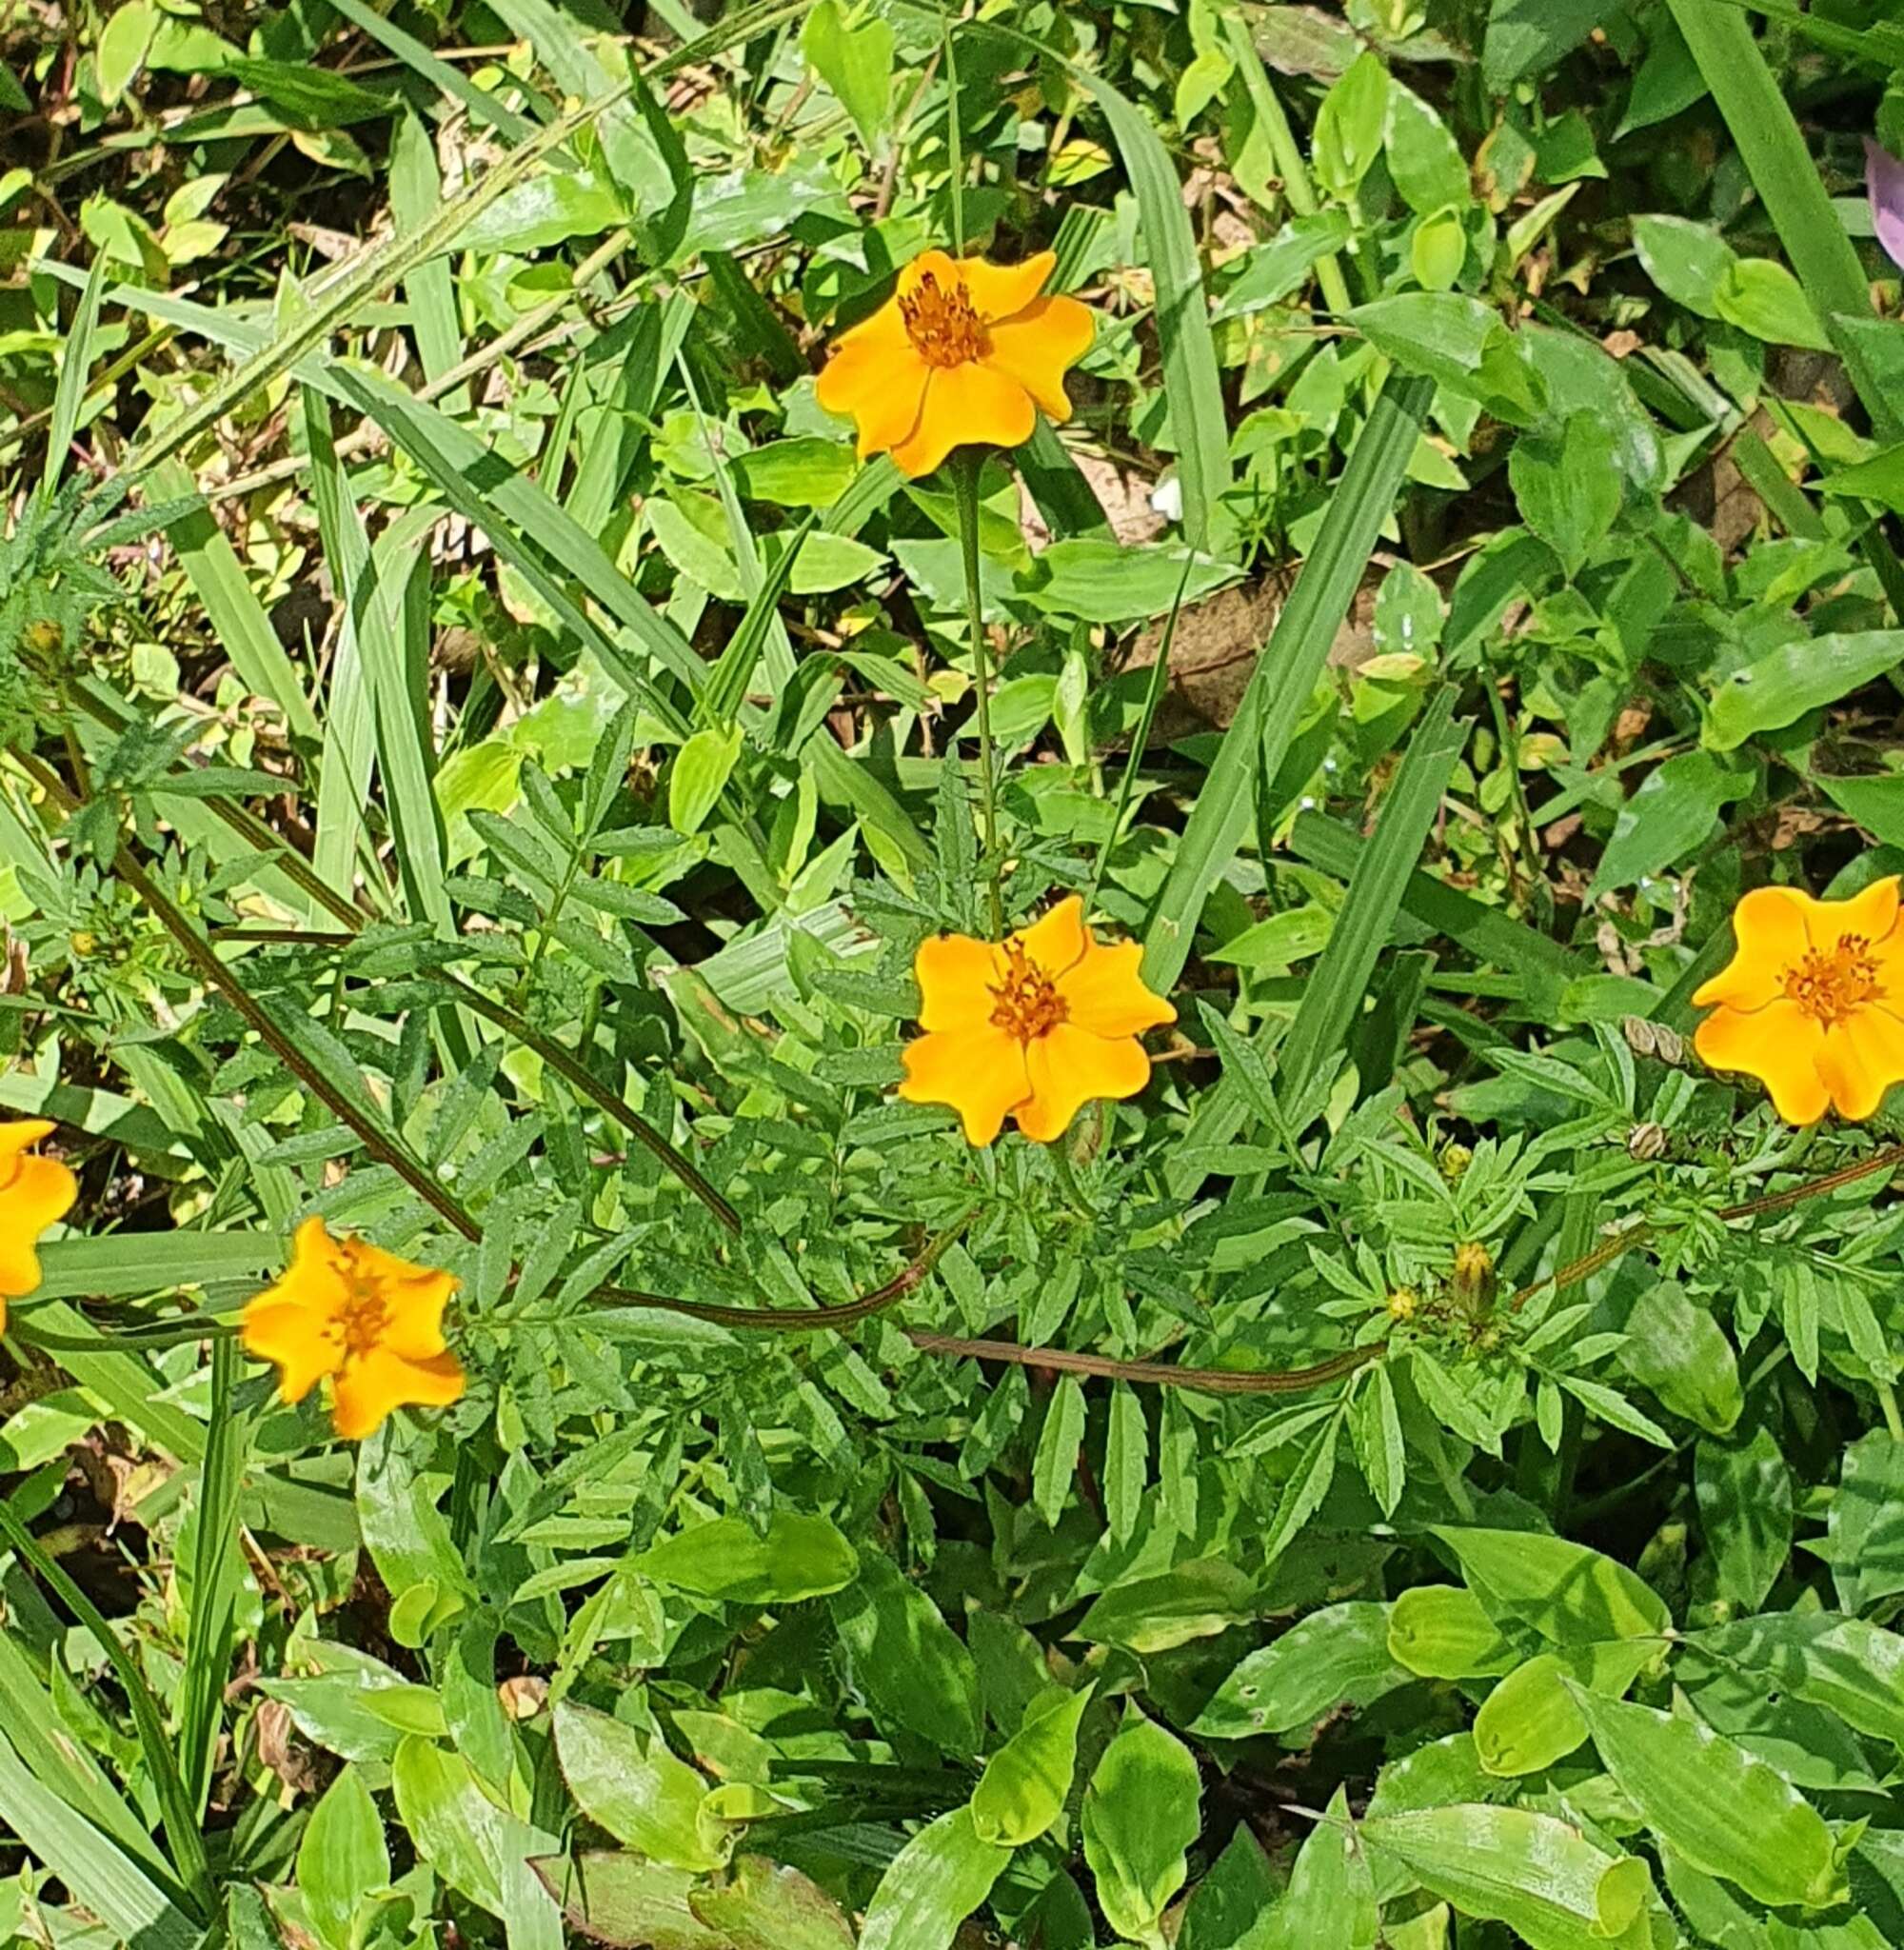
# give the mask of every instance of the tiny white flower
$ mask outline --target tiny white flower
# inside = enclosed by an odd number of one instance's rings
[[[1182,518],[1182,490],[1180,477],[1173,474],[1160,482],[1148,497],[1151,509],[1171,524],[1180,523]]]

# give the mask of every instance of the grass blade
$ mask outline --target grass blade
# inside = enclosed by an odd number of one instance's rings
[[[1201,908],[1250,828],[1252,786],[1258,775],[1273,778],[1324,665],[1337,629],[1348,610],[1384,519],[1391,510],[1433,393],[1433,382],[1393,373],[1374,406],[1352,452],[1309,554],[1299,571],[1191,814],[1146,935],[1141,975],[1153,991],[1168,993],[1188,959]]]
[[[1325,1057],[1344,1046],[1380,956],[1470,726],[1453,716],[1457,691],[1449,685],[1436,694],[1421,717],[1395,780],[1383,801],[1376,831],[1359,855],[1333,932],[1306,985],[1294,1024],[1280,1047],[1279,1077],[1285,1104],[1300,1103]]]
[[[87,390],[106,270],[107,255],[102,249],[93,257],[70,332],[65,341],[51,413],[46,468],[40,489],[42,499],[50,499],[55,491],[77,428]]]
[[[18,1554],[27,1567],[60,1599],[76,1621],[93,1635],[110,1665],[130,1707],[144,1758],[159,1801],[168,1846],[185,1885],[207,1920],[216,1912],[217,1893],[211,1876],[197,1815],[188,1799],[158,1706],[140,1668],[110,1625],[63,1568],[47,1554],[9,1503],[0,1500],[0,1533]]]
[[[1107,81],[1088,70],[1072,67],[1071,76],[1095,98],[1105,116],[1136,196],[1155,293],[1165,388],[1171,403],[1171,430],[1177,444],[1185,536],[1196,550],[1218,548],[1220,504],[1231,482],[1226,412],[1196,242],[1176,168],[1151,120]]]
[[[1904,436],[1904,428],[1853,334],[1841,328],[1839,319],[1867,320],[1872,316],[1869,288],[1857,254],[1830,201],[1809,149],[1744,14],[1722,0],[1668,0],[1670,11],[1707,83],[1796,273],[1817,309],[1880,438],[1891,442]]]
[[[228,1670],[231,1633],[241,1565],[237,1545],[239,1486],[246,1444],[244,1420],[234,1410],[232,1400],[243,1363],[236,1340],[222,1335],[211,1343],[210,1410],[206,1457],[200,1471],[190,1570],[190,1602],[182,1681],[181,1743],[185,1790],[192,1805],[202,1817],[209,1796]]]
[[[105,1924],[112,1940],[139,1945],[139,1950],[192,1950],[202,1940],[201,1931],[117,1842],[51,1792],[24,1766],[8,1739],[0,1735],[0,1825],[65,1883],[70,1898]]]

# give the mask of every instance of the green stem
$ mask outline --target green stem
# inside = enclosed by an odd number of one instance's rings
[[[1002,939],[1004,932],[1001,879],[1002,864],[999,849],[996,766],[990,713],[991,674],[983,624],[979,535],[979,480],[984,449],[967,446],[956,450],[950,469],[960,526],[977,703],[982,837],[990,921],[993,939]]]
[[[1893,1383],[1878,1379],[1874,1384],[1888,1432],[1895,1443],[1904,1443],[1904,1416],[1900,1416],[1898,1398]]]
[[[1180,615],[1197,553],[1186,547],[1184,564],[1151,671],[1139,721],[1121,781],[1114,816],[1101,845],[1084,899],[1087,916],[1094,906],[1109,859],[1122,832],[1135,793],[1137,782],[1168,678],[1170,661]]]
[[[963,257],[965,250],[962,196],[964,167],[959,111],[959,81],[952,18],[948,12],[943,21],[943,49],[947,77],[947,130],[949,204],[955,256]]]

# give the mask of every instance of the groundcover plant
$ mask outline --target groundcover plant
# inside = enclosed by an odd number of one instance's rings
[[[1898,0],[86,0],[14,8],[0,29],[0,1944],[131,1950],[1885,1950],[1904,1934],[1904,5]]]

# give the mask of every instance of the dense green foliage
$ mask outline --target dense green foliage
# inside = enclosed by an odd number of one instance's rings
[[[266,10],[123,0],[12,19],[0,382],[0,1109],[53,1120],[83,1195],[9,1317],[0,1418],[0,1936],[68,1950],[610,1943],[667,1950],[1081,1950],[1116,1942],[1190,1950],[1874,1950],[1903,1941],[1904,1235],[1892,1113],[1794,1129],[1690,1042],[1741,893],[1768,883],[1844,898],[1904,867],[1904,325],[1863,189],[1868,135],[1904,154],[1904,6],[1880,0],[1353,0],[1323,6],[988,0],[961,17],[907,0],[615,9],[598,0],[325,0]],[[980,473],[975,658],[956,483],[868,459],[813,394],[826,342],[882,304],[922,249],[1039,251],[1099,318],[1069,419]],[[968,1146],[947,1109],[896,1099],[926,936],[990,933],[989,888],[1014,926],[1073,891],[1178,1009],[1143,1095],[1089,1106],[1059,1143]],[[452,1275],[462,1399],[340,1443],[318,1390],[290,1406],[232,1330],[310,1217]],[[989,673],[1000,844],[988,853],[976,686]]]

